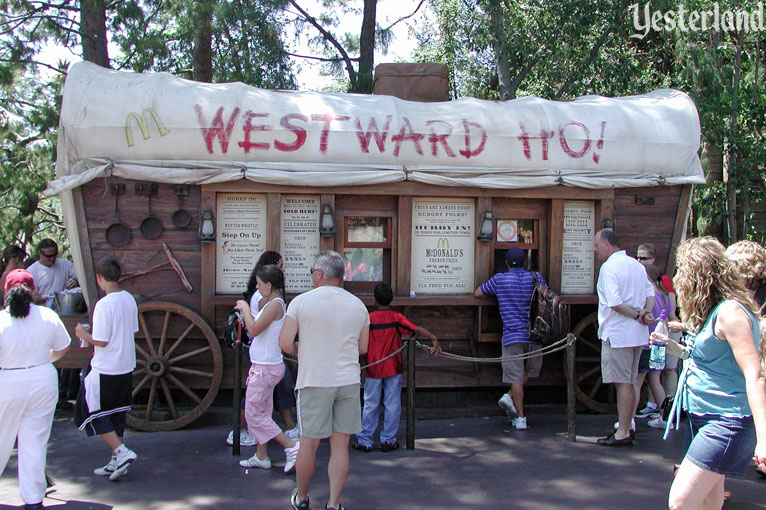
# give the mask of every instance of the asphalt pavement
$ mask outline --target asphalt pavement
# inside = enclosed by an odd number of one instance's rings
[[[504,415],[471,418],[420,420],[416,421],[416,449],[382,453],[378,448],[370,453],[351,451],[351,470],[341,501],[346,509],[518,509],[522,510],[603,509],[666,509],[673,464],[682,459],[682,441],[679,433],[669,441],[662,441],[660,430],[648,428],[645,420],[639,422],[635,447],[615,448],[597,446],[594,441],[608,430],[616,416],[584,414],[577,415],[577,442],[567,441],[565,409],[529,409],[529,430],[514,431]],[[240,468],[237,461],[254,454],[254,447],[242,448],[242,457],[236,458],[224,442],[230,426],[202,423],[182,431],[148,433],[127,431],[126,443],[140,455],[125,477],[116,482],[90,474],[94,468],[105,464],[109,457],[102,441],[78,432],[68,416],[57,416],[48,452],[48,469],[56,482],[44,501],[45,507],[60,510],[290,509],[289,496],[295,485],[294,474],[283,474],[284,454],[277,444],[271,444],[269,452],[275,467],[269,470]],[[724,510],[766,510],[766,481],[759,478],[751,466],[744,480],[729,479],[725,488],[733,493]],[[319,449],[317,469],[310,492],[313,509],[323,509],[328,495],[326,466],[329,450],[325,441]],[[15,453],[0,480],[0,510],[19,508],[22,503],[18,495]],[[404,422],[398,439],[404,445]]]

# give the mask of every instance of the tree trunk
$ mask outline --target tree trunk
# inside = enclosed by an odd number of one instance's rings
[[[363,93],[371,93],[373,84],[373,75],[376,21],[376,14],[377,0],[365,0],[364,4],[363,17],[360,36],[360,52],[357,78],[356,89],[352,92]]]
[[[193,7],[193,16],[195,29],[193,55],[193,80],[201,82],[211,83],[213,79],[212,52],[212,35],[213,31],[212,26],[213,13],[216,0],[198,0]]]
[[[110,68],[107,43],[106,30],[106,5],[105,0],[81,0],[80,13],[80,25],[82,36],[82,45],[83,59],[106,68]]]
[[[510,66],[506,54],[506,47],[505,32],[502,25],[502,12],[499,0],[489,0],[489,5],[490,23],[492,38],[492,45],[494,50],[499,83],[498,89],[499,95],[501,100],[509,100],[515,98],[515,91],[511,87]]]
[[[737,136],[739,101],[739,87],[741,71],[741,55],[743,34],[736,34],[736,44],[732,91],[732,105],[729,123],[727,166],[725,166],[726,194],[726,205],[727,245],[737,242],[737,190],[739,182],[738,172],[741,176],[741,171],[738,167],[738,160],[733,144]]]

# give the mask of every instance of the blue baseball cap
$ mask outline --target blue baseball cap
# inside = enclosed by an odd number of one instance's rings
[[[511,267],[522,267],[526,258],[526,253],[522,249],[513,247],[508,249],[505,255],[505,260],[507,264]]]

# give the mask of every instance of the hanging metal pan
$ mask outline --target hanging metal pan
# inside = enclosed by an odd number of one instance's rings
[[[172,221],[175,227],[179,229],[183,229],[189,226],[191,222],[192,217],[189,211],[184,209],[182,205],[182,197],[179,193],[178,197],[179,205],[179,209],[175,211],[172,216]]]
[[[118,209],[118,198],[119,194],[115,192],[115,221],[107,228],[105,236],[107,241],[111,246],[118,247],[123,247],[129,243],[132,237],[132,234],[130,228],[119,220]]]
[[[150,193],[149,198],[148,215],[141,222],[139,228],[144,238],[152,240],[159,238],[164,230],[164,228],[159,218],[153,215],[151,207],[151,195]]]

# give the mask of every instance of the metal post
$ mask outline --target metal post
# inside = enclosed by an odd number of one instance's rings
[[[233,396],[233,435],[232,456],[240,456],[240,442],[241,420],[241,388],[242,366],[242,346],[241,339],[238,338],[234,344],[234,362],[235,368],[234,373]]]
[[[568,440],[571,442],[576,442],[575,422],[576,414],[575,410],[576,400],[574,383],[575,379],[575,342],[576,338],[570,333],[567,338],[566,360],[567,366],[567,404],[568,426]]]
[[[413,338],[407,342],[407,404],[406,427],[406,448],[409,450],[415,450],[415,358],[416,340]]]

